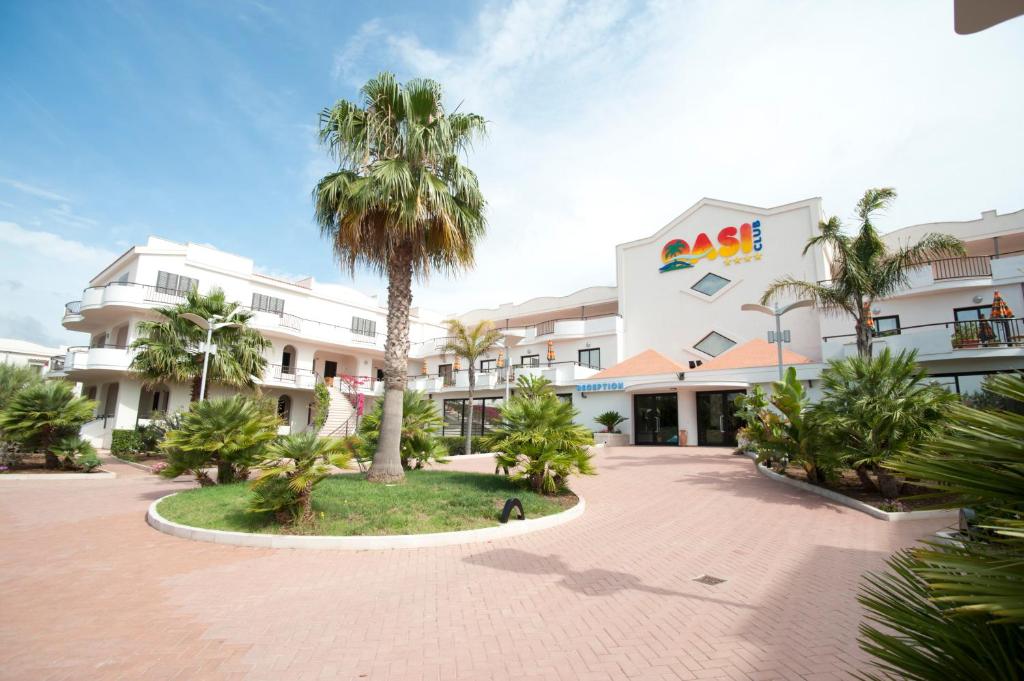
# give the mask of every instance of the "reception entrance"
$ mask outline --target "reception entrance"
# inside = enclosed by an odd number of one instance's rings
[[[634,396],[634,444],[639,445],[678,445],[678,417],[677,394],[673,393],[639,394]]]
[[[738,428],[742,426],[742,420],[736,416],[736,399],[746,391],[721,391],[719,392],[698,392],[696,396],[697,403],[698,445],[703,446],[737,446],[736,435]]]

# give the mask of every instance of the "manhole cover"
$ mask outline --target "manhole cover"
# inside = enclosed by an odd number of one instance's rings
[[[700,583],[708,585],[716,585],[724,582],[727,580],[708,575],[702,575],[692,580]]]

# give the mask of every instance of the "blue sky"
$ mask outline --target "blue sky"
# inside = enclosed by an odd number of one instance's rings
[[[703,195],[766,206],[822,195],[827,211],[846,217],[865,186],[895,185],[901,195],[884,226],[976,217],[984,209],[1024,209],[1024,93],[1024,19],[970,37],[952,32],[952,2],[577,2],[283,3],[231,0],[223,2],[4,2],[0,10],[0,334],[45,342],[76,342],[59,324],[63,302],[76,298],[90,276],[117,254],[151,234],[182,241],[204,242],[251,257],[267,272],[353,283],[338,272],[311,219],[310,188],[331,166],[314,139],[318,111],[338,98],[355,98],[360,83],[379,70],[436,78],[445,84],[451,103],[487,116],[492,133],[471,157],[489,202],[489,235],[481,246],[478,270],[456,279],[436,278],[417,286],[417,303],[447,312],[614,282],[614,244],[652,233]],[[375,293],[382,283],[364,274],[354,284]]]

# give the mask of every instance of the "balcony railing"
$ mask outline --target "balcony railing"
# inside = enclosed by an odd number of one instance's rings
[[[314,388],[318,380],[318,374],[312,370],[277,364],[270,364],[265,367],[263,378],[263,383],[271,382],[286,385],[292,385],[299,388]]]
[[[872,343],[876,354],[881,347],[888,347],[891,351],[916,350],[922,358],[931,355],[944,355],[963,350],[1005,349],[1024,348],[1024,319],[1020,318],[971,320],[941,322],[901,327],[898,332],[889,332],[873,336]],[[823,356],[825,360],[836,359],[856,354],[855,334],[823,337]]]
[[[81,313],[81,307],[82,303],[81,299],[76,301],[70,301],[65,304],[65,315],[76,315]]]
[[[965,278],[990,277],[992,273],[991,259],[996,256],[969,256],[967,257],[951,258],[931,261],[932,278],[936,281]]]
[[[569,381],[589,376],[599,371],[599,367],[592,367],[574,360],[565,360],[525,364],[514,364],[506,368],[495,368],[475,371],[476,387],[482,389],[504,385],[506,381],[514,384],[520,375],[546,376],[549,380],[558,379]],[[449,374],[408,376],[409,380],[422,382],[426,379],[435,379],[441,383],[441,388],[468,388],[468,369],[460,369]]]
[[[543,322],[536,325],[536,336],[548,335],[553,334],[555,329],[555,324],[556,320],[551,320]]]
[[[63,355],[56,355],[49,358],[49,372],[59,372],[64,370],[66,358],[66,355],[62,354]]]

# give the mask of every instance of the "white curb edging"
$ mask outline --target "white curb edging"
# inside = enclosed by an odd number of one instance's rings
[[[116,473],[103,471],[95,473],[64,473],[42,474],[6,474],[0,475],[0,481],[9,480],[79,480],[85,479],[102,480],[113,479],[117,477]]]
[[[922,520],[935,519],[956,519],[959,513],[959,509],[943,509],[916,511],[887,512],[860,501],[831,490],[826,489],[782,475],[767,468],[762,464],[755,464],[759,473],[768,478],[806,492],[812,493],[869,515],[877,519],[888,521]]]
[[[471,530],[411,535],[353,536],[332,536],[276,535],[214,530],[194,527],[172,522],[161,516],[157,510],[158,503],[177,493],[173,493],[155,500],[150,506],[146,518],[147,523],[156,530],[181,538],[220,544],[266,548],[282,548],[332,550],[367,550],[434,547],[477,543],[517,536],[561,525],[581,516],[585,509],[585,500],[580,496],[576,505],[560,513],[527,520],[510,520],[508,524]]]

